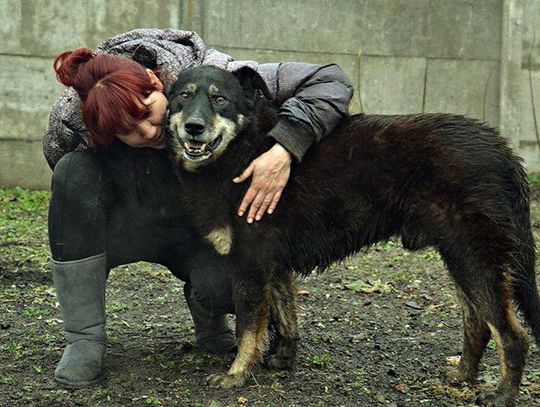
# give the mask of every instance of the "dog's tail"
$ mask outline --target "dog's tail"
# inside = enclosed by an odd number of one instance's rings
[[[540,346],[540,297],[536,283],[535,272],[535,266],[534,243],[532,239],[522,243],[521,253],[515,255],[512,266],[512,288],[514,299],[525,320],[531,328],[537,344]]]
[[[515,229],[517,237],[517,246],[510,265],[513,296],[518,308],[522,313],[526,321],[531,328],[537,344],[540,346],[540,297],[536,281],[535,262],[536,259],[534,238],[531,230],[530,211],[529,201],[530,193],[527,177],[521,165],[518,165],[513,177],[513,185],[517,187],[513,201],[513,209],[515,217]]]

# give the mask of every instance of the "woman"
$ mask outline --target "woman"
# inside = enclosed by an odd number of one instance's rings
[[[176,30],[142,29],[118,35],[102,43],[93,54],[88,48],[60,54],[53,64],[59,81],[68,87],[55,104],[44,139],[44,153],[53,171],[52,192],[49,214],[49,236],[52,255],[52,270],[68,343],[55,372],[55,380],[71,386],[85,386],[101,379],[106,340],[105,325],[105,285],[110,268],[142,260],[164,265],[176,276],[185,282],[184,293],[194,321],[197,345],[205,350],[220,353],[234,349],[235,339],[224,317],[233,311],[230,283],[226,266],[219,257],[192,229],[180,199],[185,192],[175,178],[166,154],[162,126],[167,104],[163,89],[175,80],[183,69],[200,64],[214,65],[233,71],[243,66],[249,66],[257,70],[265,80],[280,109],[280,120],[268,135],[277,141],[270,150],[256,159],[233,182],[242,182],[251,177],[251,184],[238,209],[238,216],[246,215],[248,223],[261,220],[265,213],[272,213],[288,180],[292,160],[300,161],[309,146],[328,134],[346,113],[353,92],[348,80],[337,65],[320,66],[296,63],[264,64],[253,62],[235,62],[227,55],[207,48],[196,33]]]

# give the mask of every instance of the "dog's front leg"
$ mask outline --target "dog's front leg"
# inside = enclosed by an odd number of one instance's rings
[[[233,291],[235,306],[238,343],[238,350],[235,360],[226,374],[215,374],[208,377],[207,382],[212,386],[227,389],[244,385],[252,367],[260,361],[268,346],[268,327],[271,304],[270,284],[261,282],[260,280],[237,278],[233,277]],[[262,275],[255,272],[253,275]]]

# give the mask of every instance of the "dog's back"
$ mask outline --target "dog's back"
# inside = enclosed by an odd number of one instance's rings
[[[400,234],[405,247],[410,249],[445,245],[450,229],[456,229],[463,233],[486,234],[493,237],[497,230],[501,231],[500,240],[491,250],[500,254],[514,252],[515,241],[524,230],[530,230],[528,218],[528,188],[523,170],[520,162],[493,129],[460,116],[434,114],[410,116],[383,116],[357,115],[349,118],[327,139],[307,154],[302,163],[295,170],[276,213],[267,223],[276,225],[280,232],[289,231],[287,238],[298,253],[290,257],[296,270],[307,272],[317,265],[322,266],[355,252],[361,247]],[[328,256],[328,247],[332,247],[332,256]],[[517,215],[522,219],[516,224]]]

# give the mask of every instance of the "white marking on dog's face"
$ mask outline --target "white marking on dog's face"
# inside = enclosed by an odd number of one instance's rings
[[[231,226],[227,226],[222,228],[218,228],[211,231],[205,238],[208,241],[213,245],[215,249],[220,255],[225,256],[229,254],[231,250],[233,241],[233,235]]]
[[[173,150],[177,162],[185,169],[191,172],[195,172],[209,163],[215,160],[225,152],[229,144],[236,136],[238,127],[235,122],[218,114],[215,115],[212,125],[207,127],[203,134],[199,135],[197,140],[210,146],[214,143],[218,143],[214,146],[206,154],[196,157],[191,156],[187,153],[185,142],[191,138],[184,126],[185,122],[184,113],[181,111],[174,114],[170,117],[169,126],[171,132],[173,136],[170,144]]]
[[[184,126],[183,112],[181,111],[170,116],[169,121],[169,127],[173,134],[178,135],[181,130]]]
[[[237,121],[239,129],[242,129],[244,126],[246,121],[245,120],[245,116],[239,113],[237,116]]]

